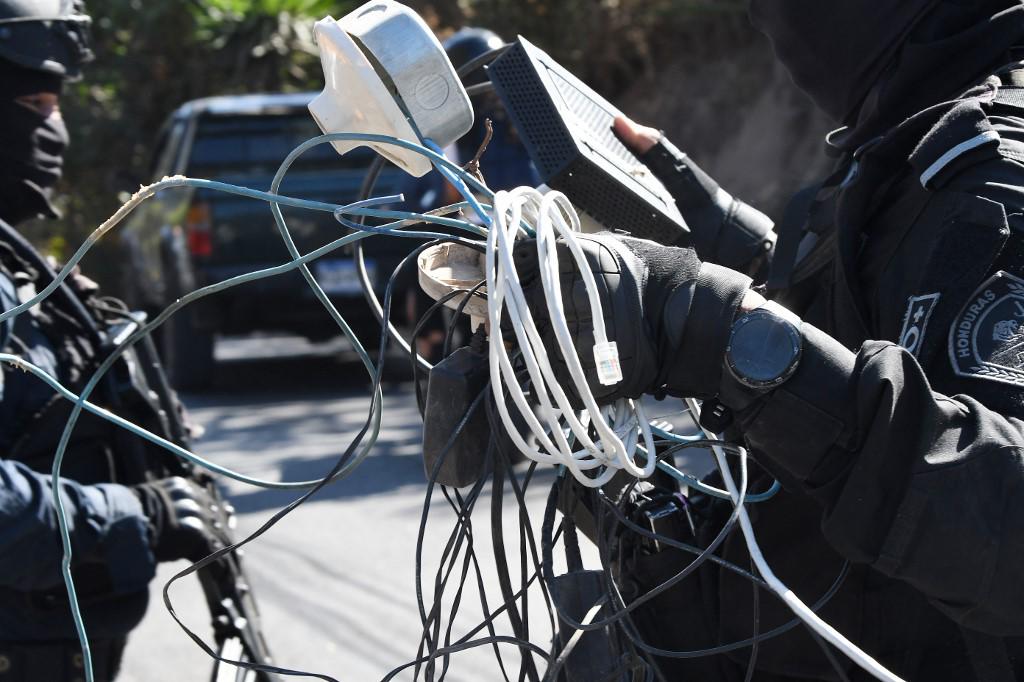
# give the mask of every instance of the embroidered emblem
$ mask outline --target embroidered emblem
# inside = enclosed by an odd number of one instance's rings
[[[922,345],[932,313],[940,297],[938,293],[917,297],[913,297],[909,299],[899,339],[899,344],[916,357]]]
[[[972,376],[1024,387],[1024,280],[1000,271],[981,286],[966,303],[950,329],[949,350],[953,368],[959,376]]]

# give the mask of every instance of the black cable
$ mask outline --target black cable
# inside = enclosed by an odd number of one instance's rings
[[[471,492],[470,499],[464,502],[456,489],[454,493],[459,503],[453,503],[446,487],[442,486],[442,492],[458,516],[455,530],[461,538],[465,538],[466,551],[456,594],[454,595],[445,633],[444,646],[451,646],[451,632],[454,625],[454,620],[459,608],[474,553],[472,545],[471,522],[471,514],[477,495],[484,485],[482,478]],[[439,636],[441,608],[443,604],[444,589],[458,556],[458,545],[453,552],[451,567],[446,572],[445,578],[439,587],[435,587],[435,607],[437,615],[434,624],[434,641],[438,641]],[[450,656],[446,655],[442,658],[442,671],[438,681],[443,682],[449,668]],[[427,680],[432,680],[432,661],[428,666]]]
[[[670,651],[644,646],[640,647],[656,656],[670,658],[688,659],[706,657],[727,653],[751,646],[755,643],[764,642],[779,636],[805,623],[800,618],[795,618],[778,627],[753,637],[701,650],[689,651]],[[839,573],[827,591],[810,607],[812,611],[818,612],[832,599],[842,586],[849,574],[850,563],[845,561]]]
[[[850,682],[850,679],[831,649],[830,645],[815,631],[811,627],[806,627],[807,631],[823,653],[826,659],[836,673],[841,682]]]
[[[497,443],[495,465],[504,467],[508,481],[518,505],[518,512],[520,543],[520,565],[521,585],[525,587],[528,565],[528,558],[532,558],[535,569],[540,567],[540,561],[529,517],[525,497],[527,489],[537,466],[537,462],[531,462],[524,477],[522,484],[518,481],[511,459],[501,446],[502,440],[495,438]],[[546,583],[542,581],[541,586],[552,627],[554,627],[554,619],[551,610],[551,601],[547,591]],[[524,589],[522,598],[524,630],[529,632],[528,603]],[[493,394],[487,404],[489,419],[494,419]],[[491,433],[501,433],[493,429]]]
[[[510,619],[513,623],[513,628],[522,637],[527,637],[529,631],[528,612],[525,607],[521,618],[515,607],[515,597],[510,598],[511,585],[508,573],[507,558],[503,551],[499,551],[499,544],[503,547],[500,524],[500,510],[504,487],[501,472],[507,477],[519,508],[518,514],[520,535],[520,558],[522,585],[521,593],[524,606],[526,602],[527,548],[537,573],[541,570],[535,542],[529,522],[525,498],[525,490],[536,468],[536,462],[531,463],[521,487],[510,459],[504,449],[504,441],[500,436],[502,427],[497,423],[493,394],[487,404],[487,417],[497,446],[493,466],[495,472],[492,487],[492,536],[495,546],[495,554],[499,575],[499,584],[506,599]],[[552,624],[550,600],[546,584],[542,579],[540,585]],[[531,659],[529,668],[524,665],[520,671],[520,679],[533,670]],[[495,529],[496,520],[499,526]]]
[[[412,334],[412,339],[415,340],[432,315],[442,308],[447,302],[460,295],[465,297],[460,304],[460,310],[469,299],[486,282],[481,282],[470,290],[458,289],[447,293],[435,302],[418,320]],[[418,353],[415,347],[415,343],[410,343],[409,347],[412,366],[417,404],[421,417],[424,413],[425,405],[421,385],[421,375],[418,371]],[[444,352],[445,358],[448,352]]]
[[[477,584],[480,593],[484,616],[490,611],[486,601],[484,584],[473,544],[471,513],[471,509],[467,511],[462,531],[467,535],[466,558],[476,568]],[[461,592],[465,583],[465,571],[460,585],[459,592],[454,599],[445,636],[444,645],[449,647],[452,643],[451,635],[460,601]],[[504,679],[508,682],[508,676],[505,670],[498,645],[494,642],[493,649]],[[480,479],[479,488],[474,489],[475,497],[467,503],[473,505],[479,497],[479,491],[483,486],[484,478]],[[447,654],[444,658],[444,668],[440,680],[443,680],[448,670],[450,658]],[[446,487],[441,488],[447,500],[451,503],[451,498]],[[454,490],[454,494],[457,500],[461,501],[461,496],[458,490]],[[493,627],[490,633],[494,637]]]
[[[630,519],[607,498],[599,498],[605,504],[609,505],[609,509],[614,513],[618,522],[637,534],[673,548],[679,549],[699,556],[705,554],[705,550],[669,537],[661,535],[640,526]],[[706,559],[763,587],[767,587],[767,583],[760,578],[735,564],[713,554],[707,554]]]
[[[745,639],[701,650],[687,651],[669,651],[650,646],[641,641],[638,634],[634,632],[635,638],[631,637],[635,646],[647,653],[658,657],[675,658],[696,658],[723,654],[775,638],[803,624],[799,618],[795,618],[771,630]],[[616,515],[616,520],[632,530],[666,545],[701,555],[705,551],[646,530],[630,521],[619,508],[604,497],[605,505]],[[811,608],[815,613],[824,607],[836,594],[848,576],[850,565],[845,561],[838,576],[826,592]],[[703,554],[710,560],[729,570],[748,578],[759,587],[766,587],[764,581],[743,569],[712,554]],[[558,497],[554,485],[545,512],[545,519],[542,532],[547,530],[549,522],[549,513],[553,519],[554,500]],[[579,629],[592,629],[579,623],[568,622],[573,619],[566,619],[570,626]],[[543,541],[542,546],[546,553],[551,544]],[[559,617],[563,619],[563,614],[559,610]]]
[[[580,641],[584,633],[597,629],[598,622],[584,623],[567,617],[559,610],[559,619],[576,630],[562,650],[555,658],[555,662],[549,667],[545,679],[554,682],[567,662],[573,646]],[[546,540],[554,521],[554,513],[560,485],[572,485],[573,481],[563,473],[561,477],[551,488],[545,508],[542,533],[545,537],[543,548],[546,574],[549,576],[553,559],[554,542]],[[609,643],[613,647],[622,643],[628,650],[616,655],[620,662],[632,661],[643,664],[647,672],[645,679],[649,680],[657,677],[660,681],[664,679],[657,667],[646,653],[640,654],[628,639],[623,643],[617,638],[612,638]],[[578,554],[578,547],[574,547],[576,540],[570,541],[572,534],[566,531],[566,544],[567,563],[579,565]],[[599,549],[603,554],[605,534],[599,517],[597,535]],[[562,525],[571,524],[572,513],[576,500],[563,515]],[[620,666],[610,673],[607,679],[619,679],[623,673]],[[624,614],[620,613],[604,620],[605,627],[622,618]],[[605,596],[605,604],[610,601],[610,589]],[[633,481],[630,487],[635,486],[638,481]]]
[[[468,649],[493,643],[500,643],[513,644],[520,648],[526,647],[536,654],[548,661],[547,652],[530,642],[525,642],[514,637],[504,636],[494,636],[455,644],[438,650],[436,654],[447,654],[460,652]],[[390,671],[380,682],[388,682],[405,669],[426,661],[427,657],[420,657],[415,660],[404,664]]]
[[[491,612],[486,595],[486,588],[483,577],[483,573],[481,569],[476,555],[475,550],[469,550],[472,558],[477,582],[477,587],[481,600],[482,614],[487,620]],[[510,682],[498,645],[494,642],[493,646],[496,660],[505,682]],[[489,633],[492,637],[496,635],[493,626],[493,622],[486,620],[481,625],[487,628]],[[470,638],[476,631],[464,638],[466,639]],[[471,533],[471,529],[467,527],[467,532]],[[467,518],[467,526],[469,526],[469,520]],[[454,622],[454,613],[451,621]],[[470,539],[470,545],[472,545],[472,539]],[[486,480],[481,477],[481,481]]]
[[[481,629],[485,627],[493,631],[489,624],[493,622],[494,620],[509,604],[514,602],[518,595],[512,595],[513,598],[491,615],[489,615],[484,623],[479,626],[475,630],[465,637],[461,639],[458,643],[462,643]],[[426,662],[434,657],[443,651],[447,650],[447,646],[445,648],[433,650],[429,656],[421,656],[418,660],[419,664]],[[422,565],[422,545],[419,545],[417,553],[417,562]],[[421,528],[419,541],[422,543],[423,529],[423,524],[425,520],[425,515],[421,519]],[[454,442],[454,436],[449,442],[445,443],[444,452],[450,449],[452,442]],[[466,418],[457,428],[455,435],[465,426]],[[504,641],[519,641],[524,643],[524,645],[529,645],[529,642],[518,638]],[[436,473],[439,468],[439,462],[431,477],[431,481],[436,477]],[[418,592],[418,599],[422,605],[422,588]],[[530,579],[526,583],[526,587],[538,577],[535,573],[535,577]],[[498,642],[493,638],[486,639],[482,642],[491,641]],[[423,613],[423,610],[421,605],[421,615],[426,621],[426,617]],[[418,567],[418,575],[422,569]],[[475,401],[473,406],[471,406],[471,410],[475,407]],[[415,661],[412,665],[418,665]],[[469,519],[460,519],[462,521]],[[427,509],[425,505],[425,510]]]
[[[322,674],[293,670],[270,665],[224,658],[207,645],[205,641],[185,625],[176,612],[170,599],[169,590],[173,583],[217,561],[222,557],[244,546],[258,538],[327,485],[332,479],[349,461],[370,428],[377,401],[377,390],[381,382],[384,356],[388,337],[386,329],[382,328],[377,364],[372,381],[374,399],[366,420],[355,437],[331,469],[317,484],[277,512],[256,530],[242,540],[218,550],[174,575],[164,586],[162,592],[164,605],[170,615],[190,639],[212,658],[220,662],[253,671],[280,675],[317,678],[329,682],[339,682],[335,678]],[[467,244],[474,248],[478,246],[460,238],[450,237],[430,241],[415,248],[399,265],[386,287],[383,305],[385,317],[389,317],[395,277],[409,262],[415,262],[415,258],[424,250],[440,243],[455,242]]]
[[[513,475],[509,477],[516,497],[520,505],[520,511],[519,515],[521,523],[521,528],[525,527],[529,546],[532,550],[535,558],[535,563],[540,561],[536,557],[536,549],[532,537],[532,529],[529,528],[528,517],[525,512],[525,500],[523,496],[525,485],[529,480],[535,470],[536,464],[533,463],[526,475],[523,488],[520,488],[517,478]],[[523,589],[517,594],[511,595],[511,599],[506,599],[506,604],[500,609],[483,624],[476,629],[469,636],[473,634],[483,627],[491,628],[489,621],[503,610],[505,610],[511,605],[513,605],[518,597],[525,594],[529,586],[533,581],[538,573],[534,577],[526,578],[526,572],[524,569],[524,578]],[[470,521],[466,514],[460,513],[459,524],[468,525]],[[492,413],[492,401],[489,399],[487,403],[489,415]],[[524,626],[524,630],[520,631],[520,636],[517,638],[528,642],[528,638],[521,636],[526,630]],[[421,563],[422,559],[422,553],[418,548],[417,555],[417,561]],[[418,589],[418,601],[422,602],[422,589]],[[432,619],[435,615],[434,610],[432,610],[431,616],[425,620]],[[421,608],[421,618],[424,617],[425,609]],[[482,576],[478,576],[478,582],[482,582]],[[488,450],[493,449],[493,440],[491,446]],[[546,586],[541,582],[542,589]],[[456,430],[460,430],[464,423]],[[545,591],[545,598],[547,599],[546,589]],[[421,518],[421,530],[423,526]],[[438,596],[442,592],[438,590]],[[422,572],[420,567],[418,573]],[[505,466],[510,466],[507,462]],[[436,656],[437,652],[432,652]],[[436,478],[436,470],[434,476]],[[436,635],[434,638],[436,642]]]
[[[502,500],[504,492],[504,467],[494,466],[492,472],[491,501],[491,535],[500,592],[508,607],[506,613],[514,634],[521,639],[528,641],[528,632],[518,610],[513,603],[511,581],[508,568],[507,557],[504,552],[504,536],[502,524]],[[525,675],[533,682],[540,682],[534,661],[524,649],[521,668],[520,679]]]
[[[439,299],[419,318],[412,334],[413,342],[418,337],[421,330],[427,323],[432,315],[442,308],[447,302],[460,295],[464,297],[460,302],[455,312],[457,319],[473,296],[485,285],[487,281],[482,281],[469,290],[459,289],[447,293]],[[414,381],[414,386],[419,412],[423,417],[425,406],[421,385],[421,372],[419,371],[418,354],[414,342],[409,344],[409,348]],[[447,357],[449,353],[449,344],[452,325],[449,325],[449,334],[446,338],[442,356]]]
[[[636,599],[612,616],[589,624],[582,624],[565,615],[556,603],[556,609],[561,620],[571,627],[578,630],[599,630],[615,623],[644,604],[677,584],[697,570],[725,540],[734,528],[745,496],[745,484],[741,488],[740,504],[736,505],[730,517],[716,537],[707,548],[698,551],[695,559],[675,575]],[[547,532],[551,527],[558,482],[549,495],[542,531]],[[546,580],[553,580],[551,555],[547,553],[552,548],[545,546],[544,568]],[[595,488],[595,495],[606,505],[613,504],[602,490]],[[634,480],[623,492],[622,499],[625,500],[638,481]],[[599,551],[606,548],[603,535],[599,532],[598,537],[601,541],[598,546]],[[570,484],[569,479],[562,478],[561,484]],[[658,534],[648,531],[649,535],[658,537]],[[605,557],[602,550],[602,564]],[[623,514],[621,518],[628,518]]]
[[[484,53],[465,63],[457,69],[457,75],[462,79],[471,74],[477,69],[490,63],[499,57],[511,47],[513,43],[507,43]]]
[[[760,618],[761,614],[760,601],[760,590],[757,584],[752,583],[753,617],[752,637],[757,638],[760,632]],[[751,647],[751,651],[749,657],[744,682],[752,682],[760,647],[760,641],[754,641]],[[752,573],[756,571],[756,567],[752,557],[750,563]]]
[[[430,503],[437,476],[445,458],[461,432],[479,407],[486,394],[486,387],[472,402],[441,450],[441,455],[435,463],[433,468],[428,477],[428,483],[418,531],[414,566],[417,603],[423,628],[423,636],[426,640],[427,648],[433,653],[433,642],[429,637],[433,611],[428,617],[423,596],[422,579],[422,559],[423,545]],[[453,541],[451,535],[442,555],[442,564],[450,549]],[[418,675],[419,668],[417,664],[415,674]],[[457,533],[458,527],[453,533]]]
[[[480,289],[486,286],[486,280],[483,280],[469,290],[469,294],[459,303],[454,312],[454,315],[449,322],[447,328],[442,353],[444,357],[447,357],[451,351],[451,346],[454,334],[465,308],[475,295],[479,295]],[[475,332],[475,329],[470,332]]]
[[[568,616],[555,604],[560,620],[576,630],[593,631],[605,628],[627,618],[630,613],[680,582],[698,569],[726,538],[735,526],[738,513],[735,509],[733,514],[713,542],[705,549],[700,551],[696,558],[678,573],[620,609],[616,609],[612,603],[613,615],[602,620],[584,624]],[[545,513],[543,528],[545,533],[550,528],[554,507],[554,499],[557,495],[557,487],[553,486]],[[606,561],[608,548],[600,528],[597,536],[600,540],[598,547],[607,576],[610,578],[611,574]],[[546,553],[544,564],[546,571],[545,576],[546,580],[552,580],[550,555]],[[629,490],[637,483],[633,482],[624,493],[624,500],[628,495]],[[596,494],[606,501],[603,491],[597,490]],[[564,479],[563,485],[568,483],[568,479]]]
[[[429,682],[433,682],[434,664],[433,655],[437,648],[436,643],[440,641],[440,629],[442,620],[444,591],[459,559],[463,543],[467,541],[467,536],[464,531],[464,525],[472,509],[471,505],[457,508],[458,519],[442,555],[434,580],[434,601],[428,616],[428,626],[424,632],[430,658],[427,663],[425,677]],[[461,591],[464,586],[469,564],[466,563],[456,596],[456,602],[461,604]],[[468,554],[465,561],[469,561]]]
[[[477,408],[482,397],[488,393],[490,389],[485,389],[477,398],[446,444],[442,452],[442,456],[436,464],[434,470],[428,480],[428,494],[425,500],[417,542],[416,562],[417,600],[420,609],[421,619],[427,627],[428,619],[423,605],[422,590],[422,546],[424,535],[426,519],[429,512],[429,505],[430,495],[444,456],[446,455],[458,434],[465,426],[472,414],[473,410]],[[461,639],[459,643],[464,642],[483,627],[487,627],[493,633],[491,622],[504,609],[499,609],[471,634]],[[418,665],[433,658],[448,649],[444,649],[432,649],[429,656],[419,658],[412,665]],[[509,641],[513,639],[497,640],[492,638],[481,641],[485,643],[491,641]],[[526,646],[531,646],[527,640],[514,639],[521,642]]]
[[[539,565],[537,565],[535,571],[525,583],[525,587],[512,596],[512,600],[503,604],[493,611],[488,613],[483,622],[478,625],[465,635],[456,643],[460,644],[465,642],[485,628],[490,632],[494,633],[493,624],[498,618],[508,607],[510,603],[514,604],[526,591],[529,587],[541,578],[541,570]],[[555,543],[561,534],[561,529],[559,529],[554,536]],[[534,467],[531,467],[527,474],[531,473]],[[542,590],[544,586],[543,581],[541,581]]]
[[[644,642],[631,616],[632,607],[642,601],[649,600],[653,592],[662,588],[669,583],[676,584],[681,579],[679,574],[635,600],[627,607],[612,574],[608,558],[608,550],[603,529],[606,513],[598,516],[598,537],[603,541],[598,545],[607,587],[609,592],[624,607],[619,609],[615,606],[616,600],[612,600],[612,609],[623,616],[620,626],[634,646],[652,655],[660,656],[664,650],[651,646]],[[710,556],[714,556],[712,547],[716,547],[726,538],[733,528],[739,512],[745,502],[749,479],[745,456],[741,461],[741,481],[738,500],[734,505],[729,519],[713,543],[685,568],[691,573]],[[635,479],[625,489],[618,504],[609,505],[606,495],[599,491],[597,496],[606,502],[605,506],[613,509],[618,517],[627,518],[624,511],[630,493],[638,483]],[[620,549],[619,556],[619,573],[624,573],[621,564],[623,557]],[[714,443],[725,448],[730,444]]]
[[[538,572],[542,570],[542,558],[537,549],[537,544],[529,518],[525,497],[525,491],[537,468],[537,462],[532,461],[525,475],[522,488],[513,474],[512,458],[506,447],[508,443],[503,436],[505,427],[497,414],[496,402],[493,393],[486,404],[488,422],[496,442],[498,458],[495,465],[499,463],[503,465],[509,473],[509,480],[519,508],[519,515],[521,526],[525,528],[530,543],[531,557],[534,568]],[[556,628],[553,605],[546,579],[540,585],[547,610],[552,631]]]
[[[522,605],[521,610],[525,634],[529,634],[529,604],[526,588],[528,562],[531,555],[537,565],[537,556],[536,545],[532,532],[526,507],[525,496],[531,477],[537,466],[537,462],[531,462],[521,486],[510,460],[506,457],[499,455],[506,470],[507,479],[518,504],[520,568],[522,594],[521,601]],[[546,595],[545,583],[541,582],[542,592]],[[549,604],[548,608],[549,618],[553,620]],[[551,602],[546,596],[545,601]]]
[[[514,472],[511,455],[506,448],[508,444],[502,435],[505,427],[497,414],[495,399],[493,393],[486,405],[489,424],[497,445],[497,453],[499,457],[495,464],[505,466],[509,482],[519,508],[520,530],[525,533],[534,570],[538,572],[542,572],[542,557],[537,548],[537,543],[529,517],[525,496],[526,490],[537,468],[537,462],[531,462],[526,472],[521,487]],[[556,624],[552,598],[546,580],[542,580],[540,585],[552,632],[556,630]],[[526,575],[525,564],[522,573]]]

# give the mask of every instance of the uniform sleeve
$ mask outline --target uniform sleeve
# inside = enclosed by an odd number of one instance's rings
[[[114,593],[132,593],[145,587],[155,573],[155,562],[148,543],[148,526],[138,499],[128,488],[115,484],[84,486],[65,479],[60,486],[69,525],[75,568],[91,564],[105,567]],[[56,509],[53,503],[49,476],[34,472],[20,463],[0,460],[0,558],[0,585],[23,591],[50,589],[61,584],[60,567],[63,554]]]
[[[831,544],[851,561],[869,564],[885,574],[913,585],[954,620],[969,628],[1001,636],[1024,635],[1024,591],[1019,584],[1024,562],[1024,425],[1014,387],[977,378],[942,384],[963,392],[946,395],[934,389],[928,375],[911,353],[890,341],[866,341],[856,354],[806,322],[802,327],[804,350],[797,373],[783,386],[766,395],[753,395],[728,376],[723,379],[722,401],[733,409],[749,445],[787,487],[815,497],[823,507],[822,530]],[[996,187],[1008,213],[1020,198]],[[945,357],[931,369],[937,378],[949,369],[937,369]]]
[[[73,574],[84,568],[90,576],[102,575],[102,589],[119,593],[132,593],[144,588],[155,573],[155,561],[148,543],[148,526],[139,501],[131,490],[115,483],[83,486],[64,478],[60,486],[68,521],[73,553]],[[56,508],[52,498],[51,477],[34,471],[19,462],[0,459],[0,585],[23,591],[49,590],[61,584],[60,568],[63,555]],[[50,396],[49,388],[23,372],[0,371],[0,442],[7,442],[24,427],[24,411]],[[16,349],[45,370],[56,374],[56,358],[37,329],[28,330],[35,335]],[[0,305],[5,311],[18,304],[12,280],[0,273]],[[0,341],[7,350],[15,325],[8,321],[0,325]]]

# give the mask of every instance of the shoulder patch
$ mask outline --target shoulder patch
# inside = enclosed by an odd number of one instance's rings
[[[952,366],[958,376],[973,377],[1024,387],[1024,280],[1001,270],[980,286],[969,299],[952,324],[949,339],[949,350]]]
[[[939,292],[922,296],[909,298],[899,338],[899,344],[916,357],[922,345],[932,313],[940,297]]]

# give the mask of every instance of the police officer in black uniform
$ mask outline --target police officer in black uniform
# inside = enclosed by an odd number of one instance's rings
[[[214,531],[212,502],[203,489],[182,477],[165,477],[140,448],[139,441],[124,438],[104,423],[86,418],[71,439],[61,488],[67,510],[74,561],[72,567],[89,635],[96,681],[110,681],[117,673],[127,635],[142,619],[148,600],[148,587],[157,561],[203,557],[222,540]],[[0,384],[0,682],[60,682],[84,679],[83,662],[60,572],[62,549],[48,471],[70,406],[41,381],[24,371],[4,364]],[[78,78],[81,64],[91,58],[88,43],[89,18],[79,0],[0,0],[0,309],[9,310],[53,280],[49,264],[11,226],[29,218],[58,216],[51,202],[52,189],[60,177],[67,132],[60,115],[59,100],[64,81]],[[111,319],[124,317],[114,301],[101,296],[92,282],[78,275],[35,308],[0,325],[2,351],[20,356],[78,391],[109,349]],[[143,419],[138,408],[155,392],[122,389],[123,376],[103,384],[94,399],[131,418]],[[158,408],[148,413],[156,418],[169,416]]]
[[[613,235],[586,237],[590,257],[605,268],[601,290],[611,338],[618,342],[625,380],[611,388],[589,381],[603,400],[649,393],[701,397],[719,429],[747,445],[762,471],[751,480],[751,490],[764,490],[774,477],[784,490],[768,502],[750,507],[757,538],[777,576],[810,605],[827,594],[838,576],[846,576],[818,613],[904,680],[1024,680],[1024,343],[1024,5],[1018,0],[750,0],[750,14],[794,79],[841,127],[826,140],[837,165],[830,178],[793,198],[775,244],[770,220],[732,197],[657,132],[620,119],[615,130],[669,187],[693,232],[694,247],[671,247]],[[663,649],[691,651],[745,639],[753,634],[755,604],[750,582],[709,562],[635,619],[649,643]],[[770,681],[866,679],[868,674],[818,645],[805,628],[760,641],[752,679]],[[710,659],[658,658],[665,679],[743,680],[752,649],[745,646]],[[793,618],[783,603],[763,595],[757,626],[762,634]],[[517,249],[535,317],[546,314],[539,282],[529,279],[533,247]],[[718,530],[729,506],[707,512],[695,535],[705,544]],[[735,565],[750,565],[742,539],[734,534],[720,552]],[[582,282],[571,273],[562,280],[571,325]],[[680,552],[672,571],[634,577],[652,587],[690,561]],[[592,357],[593,334],[584,320],[578,338],[580,357]]]

